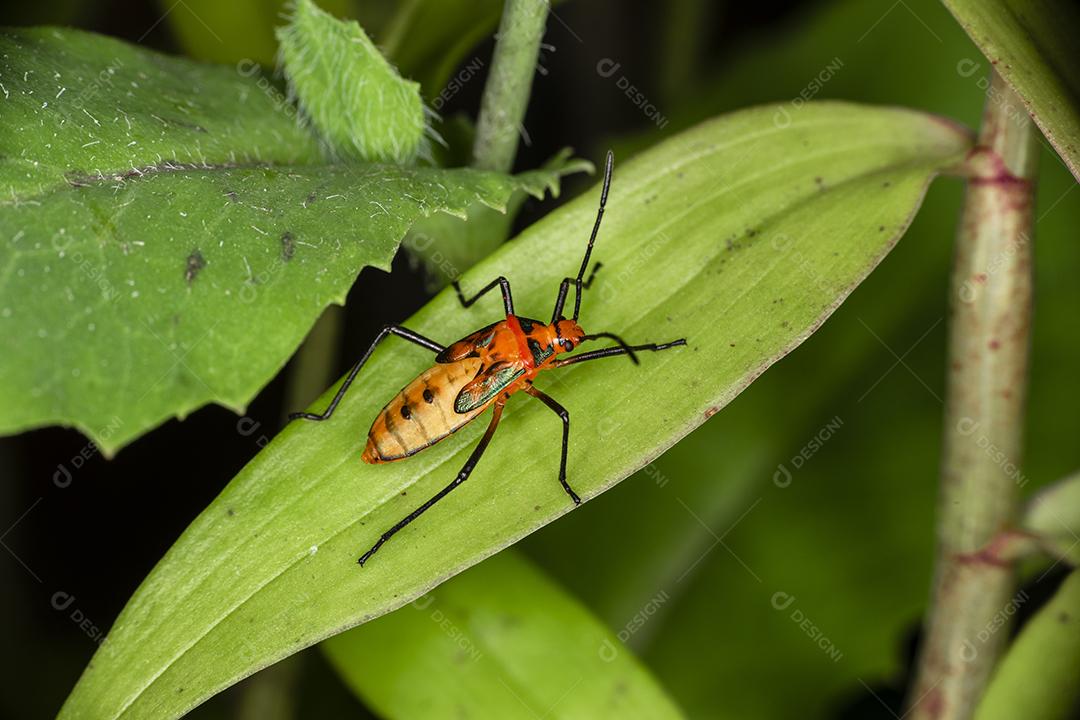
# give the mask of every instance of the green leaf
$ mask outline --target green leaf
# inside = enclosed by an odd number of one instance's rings
[[[486,717],[533,719],[537,717],[568,718],[679,718],[680,712],[633,655],[579,603],[513,551],[504,551],[393,613],[328,640],[321,645],[347,684],[381,717],[410,719],[464,717],[478,713]]]
[[[1058,558],[1063,558],[1075,566],[1080,566],[1080,544],[1077,540],[1080,535],[1080,473],[1076,473],[1042,490],[1030,500],[1025,510],[1021,525],[1026,530],[1034,534],[1042,548]]]
[[[943,0],[945,4],[999,74],[1013,87],[1037,125],[1076,178],[1080,181],[1080,79],[1076,72],[1076,39],[1080,34],[1080,16],[1075,5],[1065,0]],[[970,59],[957,64],[957,73],[970,76],[980,71],[984,76],[990,68],[980,68]]]
[[[371,161],[410,162],[420,150],[425,128],[424,111],[418,83],[402,79],[355,21],[341,21],[321,10],[310,0],[297,0],[290,22],[277,32],[286,75],[305,115],[319,132],[332,152],[339,156]]]
[[[1026,720],[1065,720],[1074,717],[1080,698],[1080,631],[1080,571],[1073,571],[1064,581],[1051,600],[1025,625],[999,665],[975,715],[976,720],[1009,720],[1022,717]]]
[[[631,342],[689,339],[687,347],[644,357],[639,368],[622,359],[575,366],[538,382],[568,407],[572,421],[568,478],[583,498],[593,498],[650,460],[697,426],[816,329],[902,235],[932,176],[965,155],[971,140],[966,132],[946,120],[910,111],[830,103],[805,105],[775,125],[776,105],[752,109],[706,123],[618,166],[596,252],[606,267],[583,303],[582,320],[588,331],[616,331]],[[365,428],[393,393],[432,362],[429,354],[396,341],[374,353],[330,423],[293,423],[253,460],[190,527],[138,590],[63,709],[63,718],[174,717],[251,672],[330,635],[395,609],[451,576],[573,509],[557,480],[559,419],[528,397],[513,400],[490,451],[470,480],[384,547],[362,570],[355,561],[380,533],[452,480],[482,429],[478,423],[406,462],[370,467],[359,462]],[[524,315],[541,316],[550,310],[558,282],[578,265],[597,207],[595,190],[552,213],[469,272],[462,283],[469,290],[502,273],[515,285],[515,305]],[[452,292],[443,292],[406,324],[445,343],[498,317],[497,297],[464,312]]]
[[[237,69],[205,65],[162,55],[103,36],[64,28],[6,29],[0,35],[0,204],[34,203],[38,196],[94,177],[105,183],[149,172],[224,165],[320,163],[317,143],[295,123],[282,96],[260,79],[253,65]]]
[[[314,144],[256,82],[233,71],[168,58],[83,32],[47,30],[17,31],[1,39],[3,99],[0,140],[0,330],[17,339],[0,367],[0,432],[9,433],[49,424],[75,425],[110,453],[166,419],[214,401],[239,411],[283,365],[327,304],[342,301],[361,267],[388,268],[400,240],[415,221],[441,211],[463,216],[474,204],[504,209],[515,190],[540,194],[558,180],[556,173],[540,171],[515,178],[469,170],[410,169],[373,165],[322,165]]]

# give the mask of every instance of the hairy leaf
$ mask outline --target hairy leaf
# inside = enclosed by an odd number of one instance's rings
[[[966,154],[971,138],[951,122],[911,111],[831,103],[804,105],[776,123],[777,106],[753,109],[711,121],[670,140],[618,167],[596,253],[606,266],[583,303],[582,322],[589,331],[616,331],[632,342],[688,339],[687,347],[643,356],[639,367],[622,358],[578,365],[537,383],[568,407],[572,421],[568,477],[582,497],[591,499],[652,459],[721,407],[816,329],[889,250],[904,231],[931,178]],[[63,709],[62,718],[174,717],[238,679],[294,651],[396,608],[573,508],[557,481],[559,421],[547,408],[527,397],[513,399],[490,449],[471,479],[390,542],[361,569],[355,561],[380,533],[452,480],[481,429],[480,422],[405,462],[373,467],[359,462],[364,433],[380,407],[431,361],[431,354],[394,340],[374,354],[330,423],[293,423],[253,460],[190,527],[138,590]],[[597,205],[594,191],[557,210],[469,272],[462,283],[469,290],[502,273],[514,283],[516,307],[525,315],[541,316],[550,309],[557,283],[577,266]],[[464,312],[451,292],[443,292],[406,324],[446,343],[498,317],[495,296]]]
[[[259,78],[254,67],[233,68],[209,66],[156,53],[103,36],[66,28],[4,29],[0,37],[0,204],[17,205],[34,202],[38,195],[92,179],[107,183],[118,177],[137,177],[142,173],[219,165],[319,163],[317,143],[291,118],[285,98]]]
[[[321,10],[310,0],[297,0],[290,23],[278,31],[282,59],[291,90],[297,96],[304,113],[336,155],[370,161],[410,162],[417,154],[423,138],[425,123],[419,84],[402,79],[355,21],[341,21]]]

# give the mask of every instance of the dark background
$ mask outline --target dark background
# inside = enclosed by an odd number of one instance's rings
[[[962,193],[958,181],[937,182],[912,229],[884,264],[816,336],[657,464],[682,498],[718,532],[741,521],[728,540],[771,583],[769,592],[752,585],[732,558],[718,550],[693,571],[659,619],[631,644],[680,704],[695,717],[804,717],[889,718],[899,708],[929,586],[945,352],[948,263]],[[592,160],[614,145],[622,157],[696,121],[753,103],[791,101],[835,57],[844,64],[816,96],[926,108],[976,126],[983,102],[984,61],[941,6],[931,2],[849,2],[661,3],[570,0],[555,7],[525,124],[531,143],[519,149],[516,169],[534,168],[567,144]],[[284,409],[286,368],[252,403],[247,415],[262,424],[251,437],[237,433],[237,416],[219,407],[204,408],[182,422],[170,421],[105,462],[77,431],[47,428],[0,441],[3,594],[0,715],[13,718],[49,717],[56,712],[97,645],[49,601],[60,590],[101,630],[108,627],[138,584],[188,524],[256,452],[259,434],[274,435]],[[1054,155],[1044,150],[1037,213],[1037,299],[1025,493],[1080,467],[1080,420],[1075,408],[1080,349],[1075,330],[1080,288],[1068,268],[1080,267],[1074,231],[1080,220],[1080,195]],[[657,515],[635,541],[702,548],[708,537],[679,509],[655,509],[656,478],[640,475],[523,543],[526,551],[617,630],[655,589],[635,587],[632,543],[617,531],[628,518]],[[9,7],[8,23],[74,25],[171,53],[186,54],[165,11],[180,12],[173,3],[69,1]],[[344,372],[384,323],[405,319],[425,302],[424,280],[399,257],[392,275],[365,269],[350,295],[338,370]],[[366,713],[315,650],[308,650],[293,681],[301,717],[364,717]],[[774,586],[792,591],[845,655],[837,668],[766,602]],[[833,418],[842,418],[841,429],[781,493],[772,482],[773,472]],[[614,59],[668,121],[660,130],[595,67],[602,58]],[[211,700],[191,717],[240,717],[246,701],[244,683]],[[572,176],[560,201],[528,201],[516,225],[522,228],[594,181]],[[442,112],[476,115],[483,77],[470,81]],[[1031,575],[1026,617],[1051,593],[1060,573]],[[52,475],[83,451],[92,454],[65,489],[55,486]],[[982,63],[983,71],[965,78],[955,68],[965,58]],[[791,704],[757,701],[762,694],[791,696]],[[490,39],[470,54],[490,61]],[[674,16],[699,11],[698,20],[682,26]],[[674,576],[688,562],[672,558]]]

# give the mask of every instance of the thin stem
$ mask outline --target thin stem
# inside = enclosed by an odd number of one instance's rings
[[[1023,418],[1026,396],[1032,301],[1032,211],[1038,143],[1035,130],[1019,99],[994,72],[978,143],[965,164],[969,182],[957,244],[951,295],[951,327],[938,532],[939,547],[926,635],[920,655],[917,681],[910,700],[913,720],[962,720],[972,717],[1008,633],[1003,627],[1016,585],[1014,564],[978,552],[1017,517]]]
[[[491,70],[485,86],[473,149],[473,167],[500,172],[510,172],[517,149],[518,139],[530,94],[532,82],[549,8],[548,0],[506,0],[497,36]]]

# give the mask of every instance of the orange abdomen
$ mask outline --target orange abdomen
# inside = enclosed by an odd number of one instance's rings
[[[450,435],[486,409],[487,404],[465,413],[454,412],[454,401],[463,386],[475,378],[482,365],[480,358],[466,358],[455,362],[435,365],[422,373],[398,393],[376,417],[370,429],[362,459],[369,463],[389,462],[410,456],[434,444]]]

